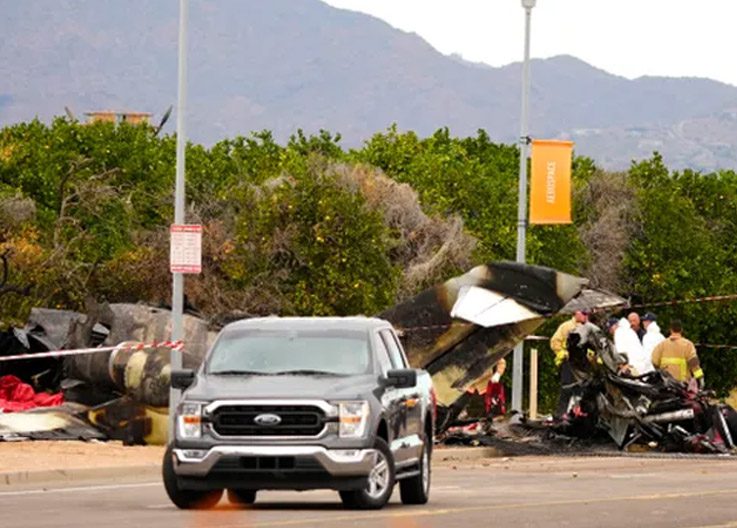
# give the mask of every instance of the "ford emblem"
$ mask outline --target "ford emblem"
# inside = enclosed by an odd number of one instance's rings
[[[281,417],[275,414],[260,414],[255,417],[254,421],[257,425],[264,426],[275,426],[281,423],[282,420]]]

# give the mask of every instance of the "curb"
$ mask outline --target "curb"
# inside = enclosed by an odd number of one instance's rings
[[[82,468],[47,470],[6,472],[0,473],[0,490],[7,489],[11,487],[21,486],[66,483],[94,480],[114,480],[135,478],[136,480],[143,478],[160,477],[161,465],[156,464],[152,465],[111,467]]]
[[[152,478],[160,477],[161,467],[158,463],[148,465],[111,467],[77,468],[31,471],[0,472],[0,490],[16,487],[51,484],[71,483],[94,480],[110,480]],[[435,447],[434,454],[434,462],[460,462],[503,457],[508,455],[493,447]]]

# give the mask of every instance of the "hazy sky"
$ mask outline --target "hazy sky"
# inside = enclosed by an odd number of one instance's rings
[[[533,12],[531,53],[533,57],[543,58],[561,54],[573,55],[609,72],[631,78],[643,75],[696,76],[716,79],[737,86],[737,0],[538,0]],[[521,60],[523,51],[524,15],[520,0],[323,0],[331,5],[372,14],[403,30],[417,33],[444,54],[458,53],[466,59],[498,66]]]

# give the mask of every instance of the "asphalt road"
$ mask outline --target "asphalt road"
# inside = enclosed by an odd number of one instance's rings
[[[582,527],[597,526],[608,527],[737,527],[737,460],[693,459],[674,460],[625,458],[524,458],[435,466],[431,502],[425,506],[403,507],[396,493],[389,506],[379,512],[359,512],[343,510],[335,493],[322,491],[301,493],[262,492],[255,508],[240,510],[231,508],[224,499],[215,510],[200,512],[177,511],[169,502],[159,481],[97,482],[86,482],[70,487],[43,489],[19,489],[0,492],[0,527],[73,527],[77,528],[98,527],[197,528],[316,527],[326,528],[349,526],[404,528],[426,527],[549,526]]]

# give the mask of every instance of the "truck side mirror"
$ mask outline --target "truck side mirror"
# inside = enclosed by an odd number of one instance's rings
[[[417,372],[413,369],[394,369],[388,371],[386,375],[381,379],[381,383],[384,387],[405,388],[411,388],[416,386],[417,382]]]
[[[184,369],[180,370],[175,370],[171,372],[171,384],[172,388],[177,389],[184,390],[190,387],[194,381],[195,377],[195,372],[190,369]]]

